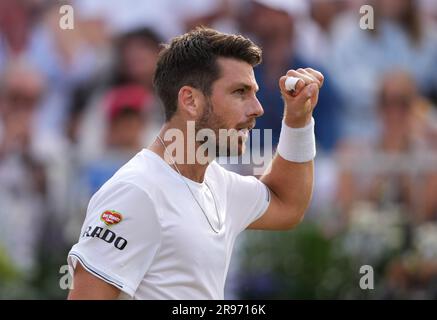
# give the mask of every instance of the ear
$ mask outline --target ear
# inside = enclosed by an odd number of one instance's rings
[[[178,95],[178,99],[179,109],[190,118],[194,118],[195,119],[201,114],[202,110],[201,111],[202,105],[202,99],[204,99],[203,95],[199,90],[194,88],[190,86],[183,86],[179,91]]]

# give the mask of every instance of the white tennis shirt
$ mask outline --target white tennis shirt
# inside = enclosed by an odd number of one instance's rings
[[[270,198],[268,188],[254,177],[240,175],[225,169],[214,161],[208,166],[203,183],[198,183],[181,176],[156,154],[149,150],[143,149],[125,165],[94,194],[90,201],[78,243],[73,246],[68,256],[68,264],[74,268],[79,261],[87,271],[122,290],[119,299],[224,299],[224,285],[236,236],[266,211]],[[196,198],[202,206],[214,228],[219,229],[214,200],[215,199],[222,226],[218,234],[213,231],[200,207],[193,198],[183,179],[188,183]]]

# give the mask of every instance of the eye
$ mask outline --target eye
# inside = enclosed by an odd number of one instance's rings
[[[246,90],[243,88],[241,88],[234,91],[234,93],[236,93],[240,95],[241,95],[245,94]]]

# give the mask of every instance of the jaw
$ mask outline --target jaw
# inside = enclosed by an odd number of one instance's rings
[[[226,123],[222,117],[216,114],[211,114],[209,119],[204,124],[203,128],[209,128],[214,134],[214,135],[205,139],[200,143],[214,143],[215,151],[217,157],[229,157],[240,156],[245,153],[246,143],[249,137],[250,130],[254,127],[255,123],[254,119],[248,124],[248,120],[239,122],[233,125],[226,124]]]

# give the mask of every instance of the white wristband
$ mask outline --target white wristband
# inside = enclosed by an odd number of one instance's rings
[[[310,123],[304,127],[300,128],[292,128],[287,126],[283,120],[277,151],[281,157],[289,161],[301,163],[310,161],[314,159],[316,155],[316,147],[314,129],[315,122],[313,117]]]

